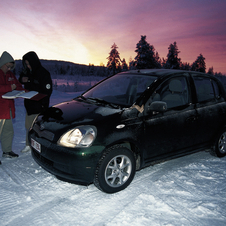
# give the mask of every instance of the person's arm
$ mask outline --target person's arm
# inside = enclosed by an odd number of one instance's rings
[[[17,90],[24,90],[24,88],[23,88],[21,83],[17,80],[16,76],[12,73],[11,74],[12,78],[13,76],[13,84],[11,86],[12,90],[16,89]]]
[[[5,85],[0,84],[0,91],[1,93],[5,93],[9,92],[13,90],[12,87],[13,89],[12,84],[3,84]]]
[[[29,81],[29,77],[23,72],[20,74],[19,81],[22,85],[23,84],[27,83]]]
[[[23,88],[21,84],[20,84],[15,76],[12,72],[8,72],[10,73],[9,77],[10,79],[8,83],[7,81],[7,84],[5,84],[5,82],[2,80],[0,80],[0,92],[3,93],[11,92],[11,91],[16,89],[21,90],[23,90]],[[8,80],[8,76],[7,79]]]

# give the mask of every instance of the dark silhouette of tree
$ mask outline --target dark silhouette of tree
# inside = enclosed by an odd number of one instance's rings
[[[164,66],[166,63],[166,59],[164,57],[160,60],[161,64],[161,67],[164,68]]]
[[[88,72],[90,76],[93,76],[94,75],[95,67],[94,69],[94,64],[89,64],[89,68]]]
[[[187,63],[181,63],[180,69],[189,71],[191,68],[190,64],[186,62]]]
[[[137,55],[135,58],[135,64],[136,68],[140,69],[143,68],[148,68],[148,58],[150,51],[150,45],[146,40],[146,36],[141,36],[141,40],[137,43],[135,53],[136,51]]]
[[[157,52],[157,54],[155,54],[155,50],[154,46],[150,45],[146,40],[146,36],[141,36],[141,39],[137,44],[135,52],[137,53],[137,56],[135,58],[135,65],[137,69],[157,68],[161,68],[161,64],[157,61],[159,60],[159,56]]]
[[[122,71],[128,71],[128,66],[126,62],[125,58],[123,58],[122,63]]]
[[[192,65],[192,66],[191,70],[194,71],[204,72],[205,74],[206,70],[206,66],[205,59],[201,53],[197,58],[196,60]]]
[[[135,65],[135,61],[131,59],[133,58],[131,57],[130,56],[129,63],[129,70],[135,70],[136,69]]]
[[[162,63],[162,59],[159,57],[159,53],[156,51],[155,57],[156,63],[156,68],[161,68],[162,66],[161,67]]]
[[[113,75],[121,71],[121,60],[119,55],[120,55],[117,49],[118,48],[116,44],[114,43],[111,48],[111,50],[109,54],[107,65],[108,69],[112,72]]]
[[[168,48],[169,51],[167,56],[166,63],[165,62],[164,68],[171,69],[180,69],[181,61],[181,59],[177,57],[180,52],[178,49],[176,42],[172,43],[174,44],[170,44],[170,46]]]
[[[208,71],[208,74],[214,75],[213,67],[210,67]]]
[[[65,75],[67,71],[66,70],[64,65],[61,65],[60,68],[60,74]]]

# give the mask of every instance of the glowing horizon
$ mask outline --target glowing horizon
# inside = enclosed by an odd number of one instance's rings
[[[104,0],[91,1],[61,0],[51,0],[47,1],[39,0],[2,1],[0,10],[2,18],[0,24],[2,30],[0,48],[1,52],[7,51],[16,59],[21,59],[24,54],[29,51],[35,51],[41,59],[70,61],[74,63],[99,65],[102,63],[106,65],[111,47],[114,43],[118,46],[118,50],[122,59],[125,58],[127,63],[136,56],[136,45],[140,40],[142,35],[146,35],[146,39],[149,44],[154,46],[155,50],[159,53],[160,58],[166,58],[169,45],[176,41],[180,52],[179,56],[182,62],[193,63],[201,53],[205,58],[206,66],[206,70],[213,66],[214,72],[220,72],[226,75],[226,66],[225,62],[226,54],[226,14],[225,16],[226,2],[219,0],[214,1],[208,0],[202,0],[198,1],[192,0],[188,1],[174,0],[170,1],[164,0],[141,0],[138,2],[134,0],[127,0],[123,1],[119,0],[112,1]]]

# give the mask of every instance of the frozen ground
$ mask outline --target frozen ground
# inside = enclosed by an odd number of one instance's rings
[[[69,226],[73,225],[96,226],[122,226],[160,226],[164,225],[171,226],[226,226],[226,157],[221,159],[214,157],[207,152],[202,152],[191,155],[166,162],[146,168],[136,173],[134,180],[128,188],[118,193],[109,195],[100,191],[93,185],[86,187],[63,182],[59,180],[39,167],[33,160],[30,153],[21,154],[20,151],[24,146],[25,142],[25,135],[24,122],[25,112],[22,99],[16,99],[16,119],[14,122],[15,136],[13,146],[14,151],[20,155],[18,159],[2,159],[2,165],[0,165],[0,226],[9,226],[51,226],[58,225]],[[50,103],[54,104],[69,99],[76,94],[72,93],[62,93],[54,90]]]

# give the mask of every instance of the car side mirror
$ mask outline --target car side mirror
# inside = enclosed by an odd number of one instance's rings
[[[156,101],[152,102],[150,106],[148,108],[148,112],[152,111],[155,112],[165,112],[167,110],[167,106],[166,102],[160,101]]]

